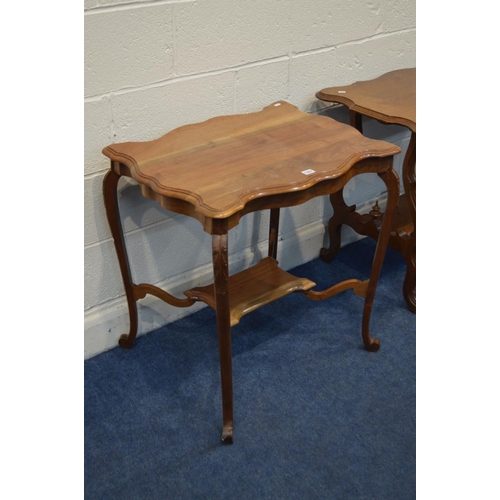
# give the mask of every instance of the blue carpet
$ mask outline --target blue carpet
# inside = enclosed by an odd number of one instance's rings
[[[415,403],[416,341],[415,316],[407,310],[401,291],[406,266],[400,255],[388,249],[372,312],[371,335],[379,337],[382,345],[378,353],[365,351],[361,338],[362,299],[349,291],[322,302],[311,301],[295,293],[245,316],[232,330],[235,427],[233,446],[221,445],[221,405],[215,312],[209,308],[139,338],[131,350],[114,349],[85,361],[85,499],[100,499],[399,499],[415,498]],[[294,269],[293,274],[314,280],[318,291],[346,278],[367,279],[375,244],[367,238],[343,248],[333,263],[326,264],[318,259]]]

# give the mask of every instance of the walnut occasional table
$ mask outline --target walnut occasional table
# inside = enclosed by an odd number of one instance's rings
[[[405,193],[400,197],[399,204],[393,223],[389,245],[401,253],[405,259],[407,267],[403,288],[403,295],[410,311],[416,313],[416,177],[415,173],[416,153],[416,67],[387,73],[373,80],[356,82],[350,86],[325,88],[315,94],[319,100],[343,104],[349,108],[351,125],[362,132],[362,115],[370,117],[387,124],[397,124],[407,127],[411,132],[410,142],[404,160],[402,174]],[[369,236],[376,240],[380,229],[382,216],[377,202],[368,216],[355,212],[355,207],[346,205],[341,191],[331,195],[331,202],[334,209],[334,214],[329,224],[330,248],[322,250],[321,256],[324,261],[329,261],[340,251],[340,230],[343,223],[353,228],[357,233]]]
[[[350,289],[365,299],[361,329],[364,346],[371,351],[379,350],[379,339],[370,337],[369,324],[372,306],[399,194],[399,179],[393,168],[393,156],[401,151],[397,146],[385,142],[368,139],[351,127],[327,118],[301,112],[295,107],[281,100],[256,113],[217,117],[201,123],[180,127],[153,141],[115,144],[106,147],[102,153],[111,159],[111,167],[104,180],[103,189],[106,210],[119,262],[129,308],[130,332],[119,339],[120,347],[130,348],[137,334],[138,318],[136,302],[147,294],[151,294],[174,306],[187,307],[201,300],[216,310],[222,397],[222,442],[233,442],[233,408],[231,327],[237,324],[242,316],[268,303],[293,292],[302,292],[308,299],[323,300]],[[343,281],[323,291],[313,291],[315,283],[305,278],[298,278],[279,268],[276,260],[280,208],[301,204],[315,197],[339,191],[352,177],[364,173],[377,173],[387,186],[388,194],[387,208],[376,247],[370,277],[366,282],[354,279]],[[195,218],[212,237],[214,283],[208,286],[194,288],[185,292],[186,298],[178,298],[151,284],[133,284],[119,212],[117,186],[120,176],[131,177],[139,184],[143,195],[157,201],[166,209]],[[254,266],[230,277],[228,266],[228,231],[237,225],[243,215],[263,209],[270,209],[269,255]]]

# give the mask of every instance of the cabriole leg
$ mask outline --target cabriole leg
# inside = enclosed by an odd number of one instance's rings
[[[382,226],[378,237],[364,306],[362,324],[362,336],[364,344],[367,350],[373,352],[379,351],[380,346],[379,338],[370,338],[369,328],[371,312],[377,284],[381,271],[390,235],[393,217],[398,203],[399,195],[399,180],[396,172],[392,169],[378,175],[386,185],[388,191],[386,209],[383,218]]]
[[[403,294],[409,310],[416,314],[416,174],[415,170],[416,162],[416,133],[412,132],[409,145],[404,159],[402,175],[405,191],[405,195],[407,198],[414,229],[411,242],[405,255],[407,266],[407,270],[403,287]]]
[[[113,239],[124,285],[128,305],[130,324],[129,335],[123,334],[119,340],[119,345],[123,348],[131,348],[137,334],[138,324],[137,306],[134,298],[132,286],[132,280],[120,216],[117,191],[117,187],[120,176],[112,168],[106,175],[103,182],[103,195],[107,218]]]
[[[411,312],[416,313],[416,239],[415,232],[411,242],[412,244],[405,256],[407,267],[403,288],[403,295],[408,308]]]

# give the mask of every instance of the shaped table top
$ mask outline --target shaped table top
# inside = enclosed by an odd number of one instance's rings
[[[119,143],[108,146],[102,151],[107,157],[128,167],[130,176],[158,196],[189,203],[202,217],[227,218],[243,209],[248,202],[257,198],[307,189],[317,183],[341,176],[359,161],[366,158],[391,156],[400,152],[400,148],[390,143],[366,138],[353,128],[326,117],[306,113],[281,100],[255,113],[216,117],[200,123],[180,127],[153,141]]]
[[[316,93],[317,98],[324,101],[340,103],[361,114],[389,123],[404,125],[416,133],[416,68],[408,68],[387,73],[375,79],[366,81],[360,81],[347,86],[329,87]]]

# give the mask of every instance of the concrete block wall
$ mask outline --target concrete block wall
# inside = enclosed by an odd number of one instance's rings
[[[85,357],[89,357],[115,346],[120,335],[128,332],[128,319],[123,287],[102,201],[101,184],[109,165],[100,150],[112,142],[152,140],[181,125],[197,122],[219,115],[254,112],[277,100],[286,100],[306,112],[326,114],[341,121],[348,121],[345,109],[331,107],[314,99],[315,92],[324,87],[373,78],[391,70],[416,66],[416,0],[149,0],[85,0],[85,137],[84,160],[85,212]],[[208,283],[211,278],[210,238],[196,221],[166,211],[153,201],[144,199],[133,181],[123,179],[120,184],[120,203],[134,281],[154,283],[179,296],[190,286]],[[325,225],[332,212],[327,199],[319,198],[301,206],[283,210],[280,223],[281,245],[278,258],[285,269],[317,257],[319,249],[326,241]],[[230,271],[235,272],[258,260],[266,248],[268,213],[248,214],[230,234]],[[140,302],[140,335],[200,308],[175,309],[149,296]],[[376,176],[352,180],[346,188],[348,200],[368,209],[375,198],[383,200],[384,187]],[[405,129],[366,120],[365,133],[375,138],[391,141],[405,148],[409,138]],[[345,241],[351,241],[357,236],[346,231]],[[396,168],[401,169],[402,155],[396,158]]]

